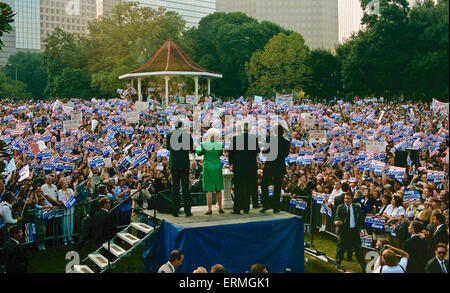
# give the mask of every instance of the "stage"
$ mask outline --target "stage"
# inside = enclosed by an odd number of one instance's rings
[[[183,265],[176,271],[182,273],[191,273],[199,266],[203,266],[209,271],[214,264],[220,263],[231,273],[244,273],[250,270],[251,265],[258,263],[265,264],[269,272],[276,273],[283,273],[288,268],[293,272],[299,273],[304,272],[304,227],[302,218],[285,212],[274,214],[271,209],[265,213],[260,213],[258,209],[250,209],[249,214],[233,215],[230,209],[225,210],[225,214],[219,214],[217,209],[214,205],[212,215],[203,215],[207,209],[206,205],[192,208],[193,217],[186,217],[181,209],[179,217],[174,217],[169,214],[157,214],[157,218],[162,221],[159,231],[143,243],[143,272],[155,273],[163,263],[167,262],[170,252],[174,249],[182,250],[185,256]],[[148,215],[153,216],[153,211],[148,211]]]

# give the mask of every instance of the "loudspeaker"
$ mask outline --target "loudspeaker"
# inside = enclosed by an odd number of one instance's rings
[[[159,213],[165,213],[169,214],[172,213],[172,202],[170,198],[170,194],[168,193],[159,192],[154,198],[154,203],[153,201],[154,206]]]
[[[394,160],[394,165],[397,167],[401,167],[405,168],[407,165],[407,161],[408,151],[404,150],[396,150]]]

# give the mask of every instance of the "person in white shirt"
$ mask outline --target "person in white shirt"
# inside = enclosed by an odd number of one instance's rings
[[[401,197],[395,194],[391,201],[391,208],[387,207],[386,210],[383,215],[387,218],[387,220],[386,224],[390,224],[402,220],[405,215],[405,210],[402,204],[403,202]]]
[[[45,178],[45,184],[41,186],[41,188],[46,198],[53,206],[57,206],[62,207],[62,203],[58,201],[58,190],[57,186],[53,184],[53,179],[52,175],[46,175]]]
[[[175,273],[175,268],[177,268],[181,266],[183,262],[184,258],[184,256],[182,252],[178,250],[173,250],[170,254],[168,262],[164,264],[159,268],[158,273]]]
[[[394,247],[388,244],[384,244],[384,249],[381,253],[381,255],[376,262],[374,268],[373,273],[405,273],[409,258],[409,254],[403,250]],[[399,262],[396,254],[400,254],[401,258]]]
[[[341,188],[341,181],[337,178],[334,182],[334,188],[331,193],[326,204],[332,211],[335,204],[335,199],[336,197],[341,195],[344,193]],[[321,209],[322,217],[322,225],[320,229],[319,228],[319,232],[324,232],[326,229],[326,224],[325,226],[326,220],[326,215],[327,213],[324,205]]]
[[[71,244],[74,244],[73,240],[72,242],[73,226],[74,210],[74,206],[71,206],[69,209],[65,208],[64,213],[63,223],[63,227],[62,229],[64,237],[63,236],[64,245],[67,245],[68,240]],[[63,180],[62,178],[62,186],[61,190],[58,191],[58,196],[57,200],[60,202],[64,202],[65,198],[72,196],[76,197],[76,191],[72,190],[69,186],[68,181],[65,177]]]
[[[12,192],[9,191],[4,194],[4,201],[0,203],[0,214],[5,224],[10,225],[15,224],[23,218],[19,218],[15,219],[13,218],[12,213],[12,204],[14,201],[14,196]]]

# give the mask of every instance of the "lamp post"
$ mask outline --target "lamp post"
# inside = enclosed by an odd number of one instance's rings
[[[9,65],[15,68],[15,79],[17,82],[17,74],[18,70],[16,66],[10,63],[7,63],[7,65]]]

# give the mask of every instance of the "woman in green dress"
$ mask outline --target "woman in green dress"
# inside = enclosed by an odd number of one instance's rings
[[[208,210],[205,214],[210,216],[212,213],[212,193],[216,192],[216,199],[219,209],[219,213],[223,214],[224,212],[222,208],[222,200],[223,180],[221,159],[220,158],[223,153],[223,143],[219,142],[221,133],[218,129],[212,128],[207,131],[205,142],[201,143],[201,147],[197,151],[197,156],[204,156],[203,163],[203,188],[206,193]]]

